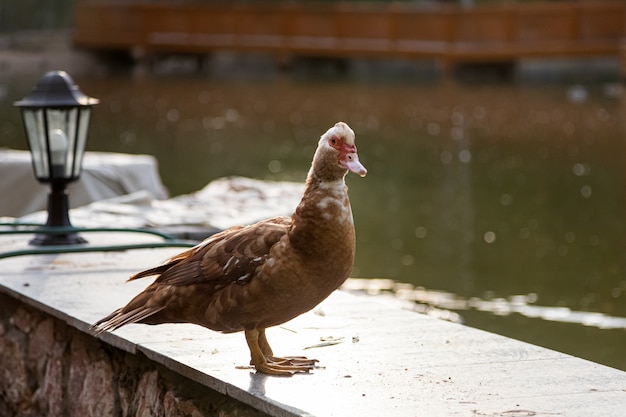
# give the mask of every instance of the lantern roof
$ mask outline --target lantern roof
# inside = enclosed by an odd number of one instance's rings
[[[15,106],[30,108],[59,107],[93,106],[100,101],[95,98],[89,97],[82,93],[71,77],[64,71],[49,71],[37,82],[30,95],[15,103]]]

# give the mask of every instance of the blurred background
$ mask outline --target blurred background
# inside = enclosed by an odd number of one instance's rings
[[[95,20],[86,7],[95,2],[62,0],[50,2],[0,0],[0,147],[27,149],[20,116],[13,103],[26,95],[45,71],[58,68],[69,72],[85,94],[101,99],[94,111],[87,150],[153,154],[158,159],[161,177],[172,196],[194,192],[216,178],[233,175],[275,180],[304,181],[319,135],[338,120],[346,121],[356,132],[360,158],[369,171],[367,178],[348,177],[358,239],[354,277],[368,279],[350,284],[353,290],[391,295],[410,301],[416,310],[557,350],[626,370],[626,223],[625,102],[622,73],[626,12],[622,1],[562,1],[556,10],[553,2],[494,0],[340,3],[355,16],[324,29],[348,38],[357,35],[335,32],[353,24],[377,30],[357,34],[360,42],[311,47],[307,52],[261,45],[273,29],[275,14],[259,12],[263,2],[232,3],[197,1],[191,4],[219,6],[224,20],[229,7],[245,10],[245,24],[230,26],[233,31],[254,30],[256,46],[231,44],[213,49],[180,34],[206,27],[183,19],[163,23],[179,40],[151,45],[123,39],[123,30],[106,30],[107,15]],[[580,27],[562,20],[563,31],[551,41],[519,28],[525,17],[562,15],[580,21],[582,11],[597,20]],[[329,2],[288,2],[290,12],[314,5],[315,18],[292,30],[316,33],[324,25],[338,7]],[[410,14],[423,15],[447,28],[438,41],[423,23],[413,25],[428,42],[415,38],[401,53],[397,36],[411,36],[411,22],[395,24]],[[136,11],[128,9],[112,13],[109,24],[139,33]],[[462,19],[463,10],[482,13],[477,27]],[[396,16],[379,27],[372,14]],[[229,25],[207,21],[206,26],[224,28]],[[394,42],[381,44],[381,39],[394,35]],[[548,18],[545,27],[561,29]],[[522,5],[523,16],[511,10]]]

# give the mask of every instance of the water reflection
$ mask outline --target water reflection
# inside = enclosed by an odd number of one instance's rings
[[[574,311],[567,307],[560,307],[535,305],[538,299],[538,295],[533,293],[520,295],[513,295],[505,298],[501,297],[485,299],[480,297],[473,297],[467,298],[448,292],[428,289],[386,279],[352,279],[344,285],[344,289],[374,295],[390,293],[399,300],[409,301],[415,304],[411,308],[422,313],[458,323],[463,323],[463,316],[452,311],[473,310],[490,313],[500,316],[508,316],[512,314],[519,314],[528,318],[539,318],[544,320],[567,323],[574,323],[604,329],[626,329],[626,317],[615,317],[600,313],[583,311]]]
[[[303,72],[287,74],[263,70],[244,76],[235,65],[231,73],[218,69],[201,74],[126,76],[73,76],[83,89],[102,101],[94,113],[88,150],[155,154],[158,158],[163,179],[173,195],[196,191],[217,176],[240,175],[269,179],[304,180],[319,135],[338,119],[346,121],[356,130],[360,157],[371,172],[365,180],[348,179],[359,239],[354,277],[383,277],[455,295],[464,301],[506,299],[513,294],[537,294],[539,304],[571,312],[595,312],[600,317],[626,317],[624,190],[624,106],[620,87],[603,85],[579,87],[505,84],[475,86],[446,82],[434,83],[413,78],[319,75]],[[488,314],[476,308],[457,312],[468,324],[580,355],[626,369],[622,353],[626,345],[624,330],[604,330],[590,339],[606,339],[602,350],[593,345],[579,353],[580,339],[589,335],[580,318],[573,324],[538,325],[532,314],[495,315],[497,304]],[[19,116],[10,104],[29,90],[36,76],[7,84],[0,106],[3,145],[25,148]],[[536,335],[528,329],[541,329]]]

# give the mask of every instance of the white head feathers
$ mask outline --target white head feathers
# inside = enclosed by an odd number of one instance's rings
[[[343,142],[349,145],[355,145],[355,133],[346,123],[342,122],[338,122],[332,127],[323,135],[321,139],[324,140],[333,135],[343,139]]]

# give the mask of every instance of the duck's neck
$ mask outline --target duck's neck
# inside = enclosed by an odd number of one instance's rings
[[[323,181],[313,175],[308,176],[303,197],[293,216],[293,226],[290,232],[290,237],[292,244],[296,248],[311,254],[325,255],[330,250],[348,250],[354,246],[354,227],[351,209],[344,177],[330,181]]]

